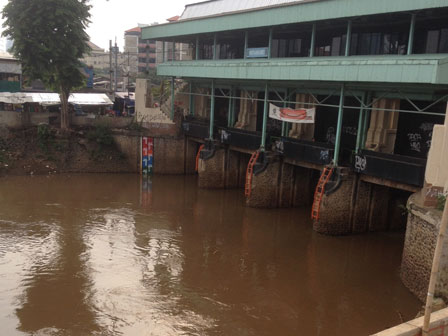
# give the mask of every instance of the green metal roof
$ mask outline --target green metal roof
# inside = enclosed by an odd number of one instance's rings
[[[433,8],[448,7],[448,0],[326,0],[321,1],[297,3],[262,9],[248,10],[240,12],[221,15],[217,15],[189,20],[185,20],[143,28],[141,36],[145,39],[164,39],[205,33],[262,27],[304,22],[308,22],[360,16],[398,12],[414,11]]]
[[[160,64],[157,69],[158,75],[194,78],[210,78],[236,80],[257,80],[302,81],[355,82],[417,84],[448,84],[448,55],[444,54],[430,55],[397,56],[361,56],[339,57],[289,58],[260,59],[185,61]]]

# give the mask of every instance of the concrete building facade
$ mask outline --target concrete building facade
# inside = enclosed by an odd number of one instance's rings
[[[323,1],[281,1],[240,9],[234,1],[217,0],[187,6],[183,15],[175,22],[143,28],[142,38],[160,41],[175,55],[178,44],[188,45],[193,49],[191,62],[167,55],[158,67],[158,75],[185,79],[190,83],[191,91],[183,93],[191,97],[190,123],[201,122],[208,124],[208,139],[220,140],[216,129],[223,128],[229,134],[236,132],[241,133],[241,141],[231,144],[247,147],[269,151],[275,142],[284,148],[282,157],[314,164],[348,167],[371,180],[378,178],[397,184],[407,185],[401,189],[413,190],[423,186],[427,155],[430,147],[433,125],[444,123],[448,80],[448,8],[444,1],[397,1],[393,9],[387,1],[380,1],[373,6],[367,1],[341,0]],[[268,118],[269,103],[282,107],[316,108],[316,122],[310,125],[281,122]],[[306,155],[298,155],[302,147],[306,149]],[[214,13],[218,5],[224,12]]]
[[[403,278],[414,279],[420,288],[412,289],[418,296],[428,274],[415,262],[415,252],[430,246],[438,225],[431,224],[425,246],[417,246],[412,212],[421,206],[412,206],[416,198],[427,205],[447,189],[448,169],[446,162],[446,130],[445,121],[448,93],[448,3],[444,0],[322,0],[300,1],[289,0],[259,1],[212,0],[186,6],[184,13],[177,21],[143,28],[141,38],[155,40],[164,47],[162,60],[157,69],[158,75],[172,78],[172,119],[181,110],[185,115],[182,125],[188,150],[198,155],[199,186],[205,188],[245,187],[248,207],[265,207],[312,206],[313,230],[327,235],[340,235],[402,228],[406,223],[399,210],[413,193],[421,193],[411,199],[410,214],[403,263]],[[291,122],[289,118],[271,119],[270,111],[278,109],[285,113],[314,113],[315,117],[311,123]],[[191,49],[191,61],[175,57],[181,43]],[[181,79],[189,84],[181,91],[174,89],[175,82]],[[178,106],[179,96],[189,97],[188,106]],[[191,158],[186,158],[185,166],[190,166]]]
[[[20,62],[8,53],[2,52],[0,55],[0,92],[18,92],[21,90],[22,82],[22,67]]]
[[[129,70],[131,74],[135,75],[139,73],[145,73],[150,69],[154,69],[156,66],[156,42],[153,40],[144,40],[141,35],[142,27],[136,27],[126,31],[124,37],[125,41],[124,48],[124,56],[126,59],[127,64],[124,66],[129,66]]]

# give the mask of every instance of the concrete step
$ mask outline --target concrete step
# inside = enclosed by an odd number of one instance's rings
[[[143,118],[144,122],[155,123],[157,123],[174,124],[168,116],[159,108],[153,108],[149,109],[143,113],[139,113],[138,119],[139,118]]]

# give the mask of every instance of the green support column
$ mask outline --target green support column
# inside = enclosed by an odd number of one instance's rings
[[[171,120],[174,120],[175,108],[175,79],[176,78],[172,77],[171,82],[171,115],[170,113]]]
[[[199,36],[196,37],[196,41],[195,52],[196,60],[199,60]]]
[[[352,22],[350,19],[348,22],[346,38],[346,43],[345,56],[350,56],[351,41],[352,33]]]
[[[215,84],[214,80],[212,80],[211,93],[211,102],[210,119],[209,138],[211,140],[213,140],[214,123],[215,97]]]
[[[175,57],[175,43],[173,40],[172,45],[172,61],[174,62],[176,60]]]
[[[189,103],[190,115],[194,116],[194,96],[192,95],[193,91],[193,85],[191,81],[189,84]]]
[[[235,112],[236,111],[235,107],[237,100],[235,97],[232,100],[232,110],[231,119],[232,117],[231,122],[231,126],[233,129],[233,125],[234,127],[236,121]],[[234,88],[233,91],[234,95],[236,94],[236,90]]]
[[[288,126],[286,122],[284,121],[282,121],[282,129],[281,133],[282,137],[286,137],[287,135],[287,128]],[[285,100],[283,104],[283,107],[286,108],[288,107],[288,105],[287,103],[289,95],[288,94],[288,89],[285,94]]]
[[[266,84],[265,87],[264,107],[263,120],[262,133],[262,137],[260,150],[264,152],[265,150],[266,141],[267,133],[266,135],[267,127],[268,107],[268,84]]]
[[[272,45],[273,33],[273,28],[271,28],[269,29],[269,33],[268,50],[268,58],[271,58]]]
[[[338,116],[337,128],[335,144],[335,149],[334,158],[333,162],[335,166],[338,166],[339,160],[340,145],[342,132],[343,116],[343,112],[344,112],[343,108],[344,104],[345,89],[344,85],[342,85],[340,95],[340,100]]]
[[[363,129],[362,138],[361,142],[360,147],[361,150],[365,149],[365,145],[367,138],[368,128],[370,120],[371,112],[371,110],[367,110],[364,117],[362,129]],[[366,100],[367,104],[370,104],[372,99],[372,95],[370,91],[367,95],[367,99]]]
[[[409,34],[408,45],[408,49],[407,54],[410,55],[413,53],[413,49],[415,30],[416,18],[416,14],[412,14],[410,27]]]
[[[362,137],[364,132],[363,130],[363,126],[365,110],[364,106],[366,105],[366,93],[364,92],[362,96],[362,105],[360,109],[360,112],[358,125],[357,136],[356,144],[356,148],[355,150],[356,154],[359,154],[360,150]]]
[[[286,133],[286,122],[282,121],[282,125],[281,136],[283,137],[287,135],[285,135]]]
[[[213,59],[216,60],[217,58],[217,34],[214,34],[213,47]]]
[[[234,91],[232,86],[229,92],[230,92],[228,111],[228,121],[227,125],[228,127],[232,127],[233,126],[232,122],[233,108],[233,99],[234,94],[233,91]]]
[[[162,63],[165,63],[165,41],[163,41],[162,44]]]
[[[247,56],[248,42],[248,40],[249,35],[248,31],[245,31],[245,35],[244,48],[244,57],[246,60]]]
[[[310,52],[309,56],[311,57],[314,57],[315,48],[316,34],[316,24],[314,23],[312,27],[311,42],[310,48]]]

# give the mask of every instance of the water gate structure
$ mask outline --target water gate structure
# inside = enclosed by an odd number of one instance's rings
[[[171,97],[164,111],[176,126],[179,134],[176,140],[155,141],[154,171],[158,172],[158,143],[174,156],[178,168],[168,167],[169,172],[198,173],[198,187],[203,188],[244,188],[247,206],[264,208],[309,206],[315,232],[330,235],[345,235],[373,231],[401,229],[406,225],[406,216],[401,215],[412,193],[420,193],[413,198],[427,207],[448,185],[425,181],[429,152],[432,146],[434,128],[445,123],[448,93],[448,5],[445,0],[395,0],[392,7],[388,0],[285,1],[261,3],[249,9],[234,1],[212,1],[188,5],[182,17],[176,22],[151,26],[143,29],[143,38],[160,41],[163,46],[157,73],[171,81]],[[425,283],[429,277],[430,265],[412,264],[415,247],[407,234],[402,278],[413,279],[404,283],[419,296],[411,282]],[[283,119],[274,117],[275,110],[295,112],[282,114]],[[287,117],[306,118],[309,113],[312,121],[291,120]],[[427,235],[430,241],[436,229],[434,225]],[[147,84],[141,83],[143,96],[147,93]],[[411,203],[407,212],[419,211]],[[438,135],[438,146],[445,141],[442,135]]]

